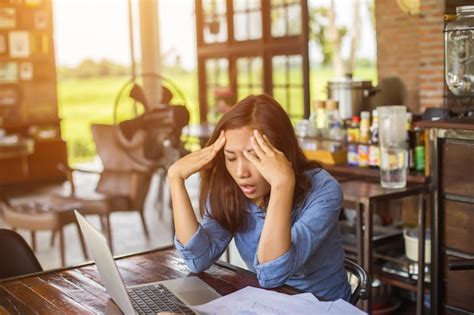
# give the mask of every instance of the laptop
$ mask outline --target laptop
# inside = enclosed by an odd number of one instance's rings
[[[163,312],[167,312],[183,314],[194,314],[191,308],[194,305],[204,304],[221,296],[216,291],[199,278],[194,276],[183,278],[149,283],[127,287],[124,284],[108,245],[106,238],[89,222],[75,209],[75,214],[88,249],[97,267],[98,271],[107,291],[115,303],[124,314],[146,314]]]

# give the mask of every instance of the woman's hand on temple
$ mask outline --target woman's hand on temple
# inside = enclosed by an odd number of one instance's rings
[[[255,154],[252,154],[246,151],[243,151],[244,156],[252,163],[253,163],[259,172],[272,187],[283,186],[292,187],[289,185],[294,185],[295,177],[293,169],[290,162],[283,153],[274,147],[266,136],[261,134],[258,130],[254,130],[251,140],[251,144]]]
[[[168,170],[168,178],[173,179],[179,179],[184,180],[193,174],[205,168],[215,157],[218,151],[223,148],[226,140],[225,138],[224,131],[222,131],[217,140],[211,145],[201,149],[193,152],[183,157],[172,164]]]

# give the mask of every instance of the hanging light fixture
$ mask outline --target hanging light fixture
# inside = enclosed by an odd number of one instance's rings
[[[397,0],[397,3],[399,7],[405,14],[412,15],[416,15],[420,13],[420,0]]]

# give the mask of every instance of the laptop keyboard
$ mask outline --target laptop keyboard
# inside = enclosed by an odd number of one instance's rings
[[[169,312],[181,314],[196,314],[190,309],[168,289],[163,284],[153,284],[153,285],[129,289],[127,290],[132,302],[134,309],[141,314],[154,314],[158,312]]]

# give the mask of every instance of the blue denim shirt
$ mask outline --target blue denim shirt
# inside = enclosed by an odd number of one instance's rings
[[[313,186],[304,202],[292,212],[291,247],[287,252],[273,260],[260,264],[257,259],[257,249],[265,218],[265,212],[249,201],[248,206],[248,223],[246,229],[233,235],[207,214],[203,218],[197,231],[184,247],[175,237],[175,246],[181,254],[188,268],[193,272],[202,272],[211,266],[222,254],[233,237],[240,255],[250,270],[255,272],[260,286],[268,289],[286,284],[328,300],[335,300],[340,298],[348,300],[350,296],[350,289],[344,267],[344,255],[338,220],[343,198],[342,190],[338,182],[328,173],[324,170],[314,169],[305,173],[311,178]]]

